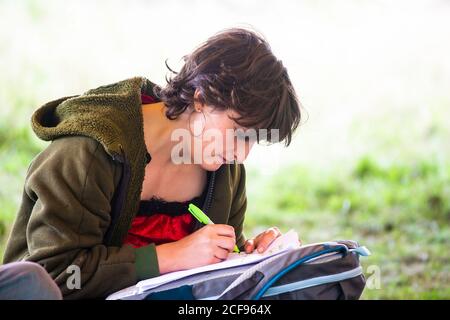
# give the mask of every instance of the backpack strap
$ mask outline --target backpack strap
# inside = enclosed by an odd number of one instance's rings
[[[269,280],[265,284],[256,294],[251,300],[259,300],[270,287],[279,279],[287,273],[301,264],[321,255],[333,252],[340,252],[346,255],[349,251],[346,245],[341,244],[333,247],[329,247],[325,246],[326,248],[320,251],[313,253],[302,258],[293,263],[276,274]]]
[[[354,252],[361,256],[370,256],[371,254],[370,250],[366,247],[364,246],[360,246],[352,249],[349,249],[349,252]]]

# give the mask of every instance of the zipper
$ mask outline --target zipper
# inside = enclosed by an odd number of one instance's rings
[[[202,207],[202,210],[207,216],[208,214],[211,206],[213,193],[214,193],[215,181],[215,176],[216,172],[214,171],[210,173],[210,180],[208,184],[208,188],[206,197]],[[193,232],[200,229],[200,228],[204,226],[203,224],[196,219],[193,220],[195,220],[194,225]]]
[[[207,194],[203,208],[203,212],[208,213],[211,205],[215,182],[215,172],[214,170],[211,174],[210,181]]]

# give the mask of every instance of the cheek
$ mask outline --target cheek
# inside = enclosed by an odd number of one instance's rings
[[[219,130],[214,128],[214,134],[205,135],[203,139],[203,148],[204,154],[219,155],[223,155],[232,148],[232,143],[227,143],[226,135],[225,131]]]
[[[234,126],[232,120],[225,116],[221,115],[213,118],[209,126],[205,127],[206,130],[210,130],[204,137],[204,146],[209,145],[207,144],[215,143],[215,147],[216,153],[224,154],[228,151],[233,150],[234,130]]]

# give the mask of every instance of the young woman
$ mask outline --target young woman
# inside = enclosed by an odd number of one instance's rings
[[[242,230],[246,205],[244,160],[255,141],[266,140],[271,142],[284,141],[288,146],[301,118],[299,104],[285,67],[273,54],[267,42],[254,32],[243,29],[229,29],[216,34],[184,58],[185,64],[162,88],[143,77],[135,77],[89,90],[80,95],[65,97],[46,103],[33,114],[32,127],[39,138],[53,142],[34,158],[27,172],[22,203],[5,251],[5,262],[25,260],[40,263],[58,284],[65,298],[80,298],[103,297],[140,280],[173,271],[192,268],[221,261],[237,246],[246,252],[263,251],[280,233],[276,226],[247,241]],[[189,203],[199,205],[215,224],[203,226],[186,210]]]

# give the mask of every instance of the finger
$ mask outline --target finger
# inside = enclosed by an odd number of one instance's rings
[[[218,258],[214,256],[210,262],[210,264],[218,263],[223,261],[223,260]]]
[[[282,234],[278,227],[274,226],[275,227],[272,227],[266,230],[266,233],[273,233],[275,236],[275,238],[281,236]]]
[[[246,253],[250,253],[254,251],[255,247],[254,241],[255,241],[254,239],[250,239],[248,240],[247,240],[244,246],[245,251]]]
[[[275,239],[281,235],[281,232],[277,229],[279,228],[271,228],[267,230],[264,235],[261,239],[257,244],[257,251],[261,253],[265,251]]]
[[[214,227],[217,234],[221,236],[225,236],[235,238],[235,232],[233,227],[225,224],[215,224]]]
[[[221,261],[225,260],[228,256],[229,252],[228,250],[222,248],[218,248],[215,252],[214,256],[219,259],[221,259]]]
[[[258,248],[258,252],[263,252],[270,244],[273,240],[279,236],[281,236],[281,234],[280,230],[276,227],[271,227],[258,235],[255,239],[255,245],[257,250]],[[264,240],[262,240],[266,238],[269,237],[269,239]]]
[[[259,234],[255,237],[255,242],[256,244],[263,238],[268,234],[273,234],[277,236],[275,237],[281,236],[281,231],[277,228],[279,227],[274,226],[274,227],[269,228]]]
[[[224,236],[220,236],[216,238],[216,242],[217,246],[230,252],[232,252],[236,243],[234,239],[229,237]]]
[[[273,235],[269,234],[268,234],[261,238],[261,240],[256,244],[256,248],[259,253],[263,253],[272,242],[275,239]]]
[[[249,253],[253,252],[254,248],[254,239],[250,239],[246,241],[244,245],[244,249],[246,253]]]

